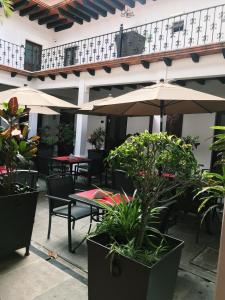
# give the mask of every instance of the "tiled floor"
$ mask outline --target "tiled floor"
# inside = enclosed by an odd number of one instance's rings
[[[6,260],[0,262],[0,300],[23,300],[42,299],[40,300],[56,299],[60,300],[69,299],[87,300],[87,248],[85,243],[81,246],[75,254],[69,253],[67,247],[67,224],[65,220],[57,217],[53,218],[51,238],[49,241],[46,239],[48,219],[48,204],[43,192],[39,198],[34,229],[32,240],[33,250],[30,256],[26,258],[22,256],[23,251],[21,250],[11,256]],[[177,225],[171,228],[169,234],[173,235],[185,241],[177,282],[174,300],[212,300],[215,283],[216,251],[218,248],[219,236],[218,231],[214,229],[214,234],[210,236],[203,232],[200,234],[200,244],[195,244],[195,221],[184,216]],[[73,233],[73,241],[74,245],[80,241],[86,233],[89,225],[88,219],[78,221],[75,230]],[[56,259],[51,259],[48,255],[48,250],[52,250],[59,255]],[[46,188],[41,183],[41,190]]]

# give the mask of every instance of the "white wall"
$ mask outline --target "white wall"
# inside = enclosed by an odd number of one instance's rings
[[[212,138],[213,132],[209,127],[214,125],[215,123],[215,114],[198,114],[192,115],[194,114],[191,115],[184,115],[183,121],[183,125],[182,136],[186,136],[188,135],[195,136],[199,136],[200,144],[197,149],[197,150],[194,151],[195,156],[198,161],[198,163],[203,165],[202,168],[210,169],[211,156],[211,152],[209,148],[212,142]]]
[[[149,117],[129,117],[127,120],[127,134],[133,134],[139,132],[139,133],[149,129]]]

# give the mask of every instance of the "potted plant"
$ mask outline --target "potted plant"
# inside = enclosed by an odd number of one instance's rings
[[[58,127],[58,154],[59,156],[64,155],[68,155],[74,152],[73,151],[74,145],[73,147],[75,133],[74,131],[74,127],[72,123],[67,124],[65,123],[61,123]]]
[[[103,160],[105,157],[105,150],[101,148],[103,148],[105,140],[105,132],[102,127],[97,127],[92,133],[88,139],[88,142],[93,145],[92,146],[93,149],[88,149],[88,157],[91,159],[99,159],[103,164]]]
[[[161,207],[172,201],[183,192],[183,188],[192,180],[193,171],[198,165],[193,155],[191,146],[184,143],[181,139],[162,133],[152,134],[145,132],[139,135],[131,137],[115,150],[111,151],[107,159],[110,166],[125,170],[132,179],[137,189],[136,195],[131,202],[126,195],[121,204],[112,207],[104,206],[106,214],[102,221],[97,227],[96,234],[88,239],[88,280],[89,300],[116,299],[120,300],[125,299],[134,300],[139,299],[172,300],[183,242],[176,239],[160,233],[154,224],[160,221]],[[172,180],[160,175],[170,172],[177,176]]]
[[[7,103],[5,103],[0,111],[0,116],[4,121],[5,125],[1,128],[0,135],[0,148],[1,158],[6,169],[6,174],[0,174],[0,237],[1,239],[0,256],[5,255],[17,249],[26,247],[26,255],[28,255],[36,207],[38,192],[33,190],[28,186],[24,186],[15,182],[14,178],[17,166],[18,163],[32,157],[36,154],[39,137],[35,136],[27,140],[28,124],[21,122],[21,118],[29,114],[28,109],[20,108],[18,106],[17,98],[13,98]]]
[[[5,16],[8,17],[12,14],[13,10],[12,3],[13,5],[13,1],[11,0],[0,0],[0,8],[3,7],[4,13]]]

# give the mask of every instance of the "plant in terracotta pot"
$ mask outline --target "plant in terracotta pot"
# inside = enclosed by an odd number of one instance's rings
[[[3,119],[5,125],[1,127],[0,136],[0,146],[1,160],[5,167],[5,173],[0,175],[0,238],[4,242],[0,248],[0,255],[8,254],[10,252],[23,247],[26,247],[26,254],[28,254],[35,212],[38,193],[26,185],[18,184],[15,180],[18,163],[22,162],[33,157],[36,154],[39,137],[35,136],[27,140],[28,128],[28,124],[20,121],[22,117],[29,115],[29,111],[30,110],[18,107],[18,102],[16,98],[12,98],[8,103],[3,104],[3,109],[0,109],[0,118]]]
[[[152,299],[156,300],[167,299],[172,299],[183,242],[177,240],[171,237],[161,234],[156,225],[162,221],[164,209],[170,209],[170,204],[174,204],[175,199],[182,194],[185,187],[193,181],[198,169],[197,162],[193,154],[191,145],[186,144],[180,139],[174,136],[170,136],[165,133],[150,134],[148,131],[139,135],[131,137],[115,150],[111,151],[107,159],[109,165],[113,168],[119,168],[125,170],[137,189],[136,194],[131,202],[126,195],[121,204],[112,206],[104,206],[106,214],[102,221],[97,227],[95,235],[88,240],[89,300],[96,299],[120,299]],[[99,286],[94,269],[98,267],[98,281],[101,272],[104,279],[104,287]],[[174,173],[173,181],[163,174]],[[164,281],[164,289],[160,288]]]

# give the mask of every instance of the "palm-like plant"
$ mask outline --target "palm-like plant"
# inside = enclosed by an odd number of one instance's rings
[[[210,128],[223,132],[222,133],[216,134],[214,138],[214,142],[212,144],[210,148],[212,150],[217,151],[217,160],[216,164],[220,167],[221,173],[210,172],[206,171],[202,174],[202,184],[203,186],[201,190],[196,194],[195,198],[199,199],[200,203],[198,210],[201,212],[204,210],[203,220],[207,213],[208,213],[219,205],[213,200],[217,199],[224,198],[225,194],[225,132],[225,126],[214,126]]]
[[[4,11],[5,16],[8,17],[12,14],[13,10],[13,6],[12,8],[13,1],[11,0],[0,0],[0,7],[2,7]]]

